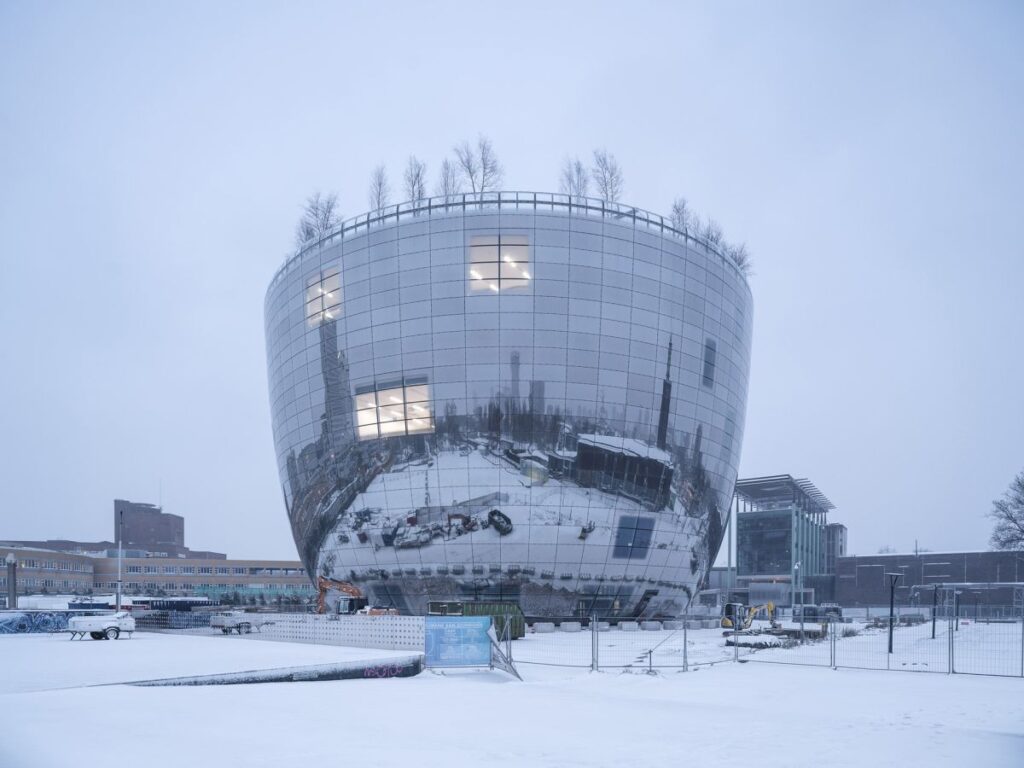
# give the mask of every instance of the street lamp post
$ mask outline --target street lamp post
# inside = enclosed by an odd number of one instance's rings
[[[117,584],[116,607],[116,611],[120,612],[122,608],[122,562],[123,540],[123,509],[119,512],[118,530],[117,534],[118,544],[118,573]]]
[[[9,609],[16,609],[18,600],[17,595],[17,559],[13,553],[8,553],[5,559],[7,570],[7,579],[8,595],[7,604]]]
[[[799,589],[800,601],[799,615],[800,617],[800,633],[801,643],[803,643],[805,638],[804,631],[804,622],[803,599],[802,585],[800,581],[800,572],[801,562],[797,561],[794,566],[795,575],[794,582],[794,610],[796,606],[796,590]]]
[[[888,643],[888,654],[893,654],[894,607],[894,598],[897,581],[902,577],[902,573],[886,573],[885,575],[889,578],[890,588],[890,603],[889,620]]]

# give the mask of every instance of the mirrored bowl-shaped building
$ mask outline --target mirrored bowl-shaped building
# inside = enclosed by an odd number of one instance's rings
[[[722,540],[741,450],[751,346],[752,297],[744,274],[713,246],[635,208],[565,195],[504,192],[411,202],[359,217],[301,248],[276,274],[267,293],[265,315],[272,424],[283,497],[300,555],[311,574],[345,582],[373,603],[424,614],[430,601],[513,600],[530,616],[671,616],[682,612],[705,580]]]

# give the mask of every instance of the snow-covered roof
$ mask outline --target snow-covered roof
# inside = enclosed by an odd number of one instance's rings
[[[606,435],[582,434],[577,437],[578,444],[593,445],[604,449],[642,458],[649,458],[667,464],[671,463],[671,455],[667,452],[637,439]]]

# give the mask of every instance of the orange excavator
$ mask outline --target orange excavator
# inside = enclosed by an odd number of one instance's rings
[[[351,583],[319,576],[317,583],[318,590],[317,607],[317,613],[326,613],[328,609],[328,603],[338,604],[338,592],[350,599],[349,604],[354,606],[353,611],[366,605],[366,600],[361,590]]]

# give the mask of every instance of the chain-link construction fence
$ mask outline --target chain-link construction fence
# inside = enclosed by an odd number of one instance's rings
[[[943,614],[944,610],[903,610],[890,615],[874,608],[840,621],[798,622],[783,616],[778,621],[754,620],[748,628],[737,631],[722,628],[720,617],[689,616],[669,621],[637,621],[599,618],[537,621],[527,626],[524,637],[502,643],[515,664],[599,670],[619,669],[684,671],[702,666],[738,661],[854,668],[1024,677],[1024,619],[1012,608],[994,608],[978,618]],[[423,650],[425,618],[402,616],[342,616],[234,611],[229,614],[156,612],[136,617],[139,631],[158,631],[384,649]]]

